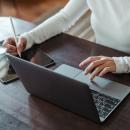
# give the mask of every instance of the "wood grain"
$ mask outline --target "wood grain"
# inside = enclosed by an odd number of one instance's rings
[[[130,104],[129,99],[130,101],[130,96],[128,96],[116,111],[114,111],[110,117],[102,124],[97,124],[87,119],[67,111],[47,102],[36,97],[30,96],[26,91],[23,86],[23,85],[20,80],[18,80],[14,82],[7,85],[4,85],[0,83],[0,109],[13,116],[30,126],[30,130],[129,130],[130,128]],[[125,53],[108,48],[103,46],[97,45],[91,42],[81,39],[65,34],[62,34],[50,39],[40,46],[42,50],[46,52],[55,59],[56,63],[55,67],[59,65],[60,64],[65,63],[71,65],[78,68],[78,64],[85,58],[89,56],[95,55],[118,56],[124,56],[129,55]],[[118,75],[114,74],[109,74],[104,77],[122,83],[123,83],[130,86],[130,75],[128,74],[122,74]],[[16,19],[16,21],[14,22],[21,24],[18,29],[20,30],[24,27],[26,28],[25,22],[20,21]],[[33,27],[31,23],[29,28]],[[26,25],[29,26],[29,24]]]

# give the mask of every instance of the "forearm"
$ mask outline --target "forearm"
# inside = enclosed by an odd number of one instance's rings
[[[31,47],[33,43],[37,43],[37,44],[41,43],[50,38],[65,31],[70,28],[70,27],[76,23],[76,22],[88,8],[87,5],[86,0],[82,0],[78,1],[74,0],[70,0],[66,6],[60,11],[55,15],[51,17],[47,20],[34,29],[29,32],[26,33],[22,35],[22,36],[26,37],[27,41],[27,47],[25,48],[29,48]]]

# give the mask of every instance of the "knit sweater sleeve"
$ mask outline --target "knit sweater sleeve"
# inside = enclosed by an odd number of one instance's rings
[[[126,57],[113,57],[113,59],[116,65],[116,73],[130,73],[130,57],[124,56]]]
[[[34,43],[39,44],[50,38],[67,30],[76,23],[76,22],[88,8],[86,0],[77,0],[79,1],[73,0],[69,0],[69,1],[66,6],[62,9],[55,15],[51,17],[32,30],[21,35],[27,39],[27,44],[26,49],[30,48]]]

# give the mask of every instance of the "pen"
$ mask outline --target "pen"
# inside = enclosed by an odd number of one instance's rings
[[[10,21],[13,33],[16,45],[17,48],[18,45],[18,39],[17,39],[15,30],[13,22],[12,17],[8,17],[10,18]],[[17,50],[17,52],[19,56],[20,57],[21,57],[21,53]]]

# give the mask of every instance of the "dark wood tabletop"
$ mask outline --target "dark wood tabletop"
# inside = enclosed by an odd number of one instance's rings
[[[20,80],[18,80],[14,82],[6,85],[4,85],[0,83],[0,109],[1,109],[13,116],[19,120],[25,123],[29,126],[31,130],[129,130],[130,128],[130,96],[128,96],[120,106],[112,114],[103,124],[97,124],[94,122],[60,108],[50,103],[35,97],[29,95],[24,88]],[[63,33],[63,34],[58,35],[43,43],[40,47],[43,51],[47,53],[55,60],[56,64],[52,69],[63,63],[65,63],[71,65],[78,68],[78,64],[84,59],[90,56],[95,55],[118,56],[124,56],[128,55],[128,54],[105,47],[98,45],[94,43],[68,35]],[[130,75],[128,74],[108,74],[104,76],[104,77],[130,86]],[[35,27],[30,24],[30,27]],[[22,21],[20,21],[20,24],[22,24]],[[24,23],[25,27],[26,28],[26,23],[25,25]],[[17,29],[21,30],[21,28]],[[27,24],[28,27],[29,25],[29,24]]]

